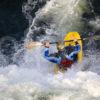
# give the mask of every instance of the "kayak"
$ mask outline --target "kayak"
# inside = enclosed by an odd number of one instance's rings
[[[64,41],[67,41],[67,42],[64,43],[64,46],[69,46],[69,45],[75,46],[75,43],[74,40],[76,39],[76,40],[78,40],[78,42],[81,47],[81,49],[80,52],[78,53],[78,57],[77,60],[78,60],[78,62],[82,62],[82,58],[83,58],[83,50],[82,50],[82,40],[79,33],[78,32],[69,32],[68,34],[66,34],[65,38],[64,38]],[[73,40],[72,42],[71,40]],[[68,41],[69,41],[69,42]]]
[[[77,63],[81,63],[83,58],[83,54],[82,45],[82,40],[80,34],[77,32],[70,32],[66,34],[64,38],[64,42],[63,46],[65,47],[71,45],[71,46],[75,46],[75,44],[74,40],[78,40],[78,42],[81,48],[80,52],[77,54]],[[58,65],[55,65],[54,68],[54,73],[57,74],[58,72],[59,71],[64,72],[64,70],[60,69]]]

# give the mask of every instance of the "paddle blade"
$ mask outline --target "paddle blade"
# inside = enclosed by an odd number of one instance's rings
[[[25,45],[25,46],[27,49],[31,49],[38,46],[42,46],[42,43],[40,42],[30,42]]]

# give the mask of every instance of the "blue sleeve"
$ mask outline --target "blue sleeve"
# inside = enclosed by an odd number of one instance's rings
[[[44,57],[48,57],[49,55],[49,48],[45,48],[44,53]]]
[[[61,58],[53,57],[49,56],[49,48],[45,48],[44,53],[44,58],[51,62],[58,64],[60,64],[61,60]]]
[[[78,54],[78,51],[79,53],[81,49],[80,45],[76,45],[73,52],[68,55],[66,55],[67,59],[71,60],[75,59],[74,58],[73,59],[74,55]]]
[[[78,45],[80,44],[76,45],[74,51],[75,51],[79,52],[81,49],[80,45]]]

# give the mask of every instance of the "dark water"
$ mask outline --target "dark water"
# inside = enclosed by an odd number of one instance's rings
[[[16,37],[17,40],[20,40],[23,35],[24,30],[28,27],[28,22],[25,18],[25,17],[22,12],[22,5],[24,1],[25,0],[4,0],[0,1],[0,38],[4,36],[9,36]]]
[[[25,2],[27,2],[27,0],[3,0],[1,1],[0,2],[0,43],[1,41],[0,45],[0,49],[2,49],[2,53],[7,55],[12,53],[15,50],[11,47],[15,45],[13,42],[13,41],[17,42],[23,39],[26,34],[25,33],[27,32],[25,32],[29,26],[29,22],[27,18],[24,16],[26,16],[22,11],[22,7]],[[32,13],[32,19],[35,15],[35,12],[41,7],[45,4],[45,2],[41,3],[43,2],[39,3],[35,6],[35,8],[29,13]]]
[[[94,7],[94,10],[97,15],[100,15],[100,0],[93,0],[93,3],[92,3]]]
[[[24,32],[26,28],[27,29],[29,24],[28,20],[27,20],[22,12],[22,5],[26,2],[28,1],[26,0],[4,0],[0,1],[0,38],[4,36],[12,36],[16,38],[18,40],[22,39],[20,38],[24,36]],[[100,15],[100,0],[89,0],[92,2],[93,8],[95,12],[96,15]],[[30,13],[32,13],[32,17],[36,16],[35,15],[35,12],[45,4],[46,3],[42,0],[42,2],[39,2],[39,0],[38,1],[38,3]],[[89,18],[94,18],[94,17],[93,13],[86,13],[82,16],[88,19]],[[37,0],[32,0],[35,1]]]
[[[26,28],[27,29],[29,25],[29,24],[28,20],[27,20],[22,12],[22,5],[28,0],[1,0],[0,3],[0,38],[6,36],[11,36],[17,39],[18,40],[22,39],[20,38],[24,36],[24,32]],[[41,7],[42,7],[43,4],[44,6],[44,2],[42,3],[38,3],[35,7],[31,13],[32,13],[32,17],[36,16],[35,15],[35,12]]]

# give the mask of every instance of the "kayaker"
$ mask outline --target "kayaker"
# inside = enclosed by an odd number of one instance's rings
[[[72,64],[76,62],[77,60],[77,55],[81,48],[77,40],[74,40],[75,44],[75,46],[68,45],[70,46],[64,47],[62,50],[60,45],[58,42],[57,46],[58,52],[53,54],[51,54],[49,53],[50,43],[49,41],[45,41],[43,44],[45,48],[44,51],[44,58],[51,62],[52,62],[56,64],[61,68],[63,67],[63,69],[67,70],[67,68],[70,68]]]

